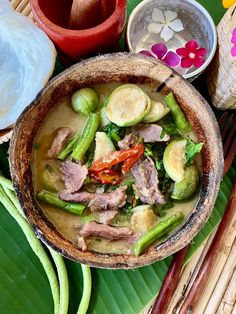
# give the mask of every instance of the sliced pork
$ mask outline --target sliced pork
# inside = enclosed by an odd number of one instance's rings
[[[162,139],[161,136],[163,129],[162,127],[156,124],[139,124],[139,125],[132,128],[132,132],[124,137],[125,138],[118,142],[118,145],[120,149],[128,149],[132,147],[136,144],[138,143],[139,139],[143,139],[144,143],[153,143],[158,142],[167,141],[171,138],[168,134],[164,135]]]
[[[114,191],[109,193],[98,193],[100,194],[85,192],[85,191],[72,194],[64,190],[59,195],[62,200],[74,202],[80,202],[85,204],[93,211],[112,210],[116,210],[124,206],[126,202],[127,194],[126,196],[126,191],[127,187],[125,186],[121,186],[123,187],[118,188]]]
[[[152,159],[148,157],[146,158],[141,160],[136,163],[131,170],[132,173],[135,178],[135,184],[133,185],[135,193],[139,196],[140,200],[144,203],[152,205],[153,204],[162,204],[166,201],[164,201],[164,197],[160,191],[158,187],[158,181],[159,183],[157,171],[154,163]]]
[[[139,136],[139,138],[143,138],[144,142],[147,143],[152,143],[157,142],[168,141],[170,138],[171,137],[167,134],[162,137],[164,138],[161,138],[161,136],[163,129],[162,127],[156,124],[139,124],[139,125],[132,128],[132,134],[135,135]]]
[[[131,133],[127,135],[122,139],[122,140],[118,142],[118,145],[120,149],[128,149],[132,147],[138,143],[139,137],[139,136],[132,133]]]
[[[132,235],[132,231],[129,228],[125,227],[114,227],[103,224],[100,224],[95,222],[91,222],[84,225],[84,226],[80,231],[80,236],[91,237],[98,237],[112,241],[117,240],[125,239]]]
[[[57,157],[57,156],[63,148],[67,140],[72,133],[71,129],[67,127],[61,127],[56,130],[56,134],[51,144],[50,148],[47,153],[47,155],[49,158],[53,158]]]
[[[88,170],[86,166],[79,163],[72,162],[71,160],[67,160],[61,164],[60,168],[61,174],[62,172],[62,177],[65,183],[66,191],[70,193],[73,193],[79,190],[82,186],[88,174]]]

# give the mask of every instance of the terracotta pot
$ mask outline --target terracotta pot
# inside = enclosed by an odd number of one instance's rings
[[[126,17],[126,0],[110,0],[106,2],[110,6],[105,8],[106,13],[101,8],[101,12],[97,14],[104,17],[100,20],[100,24],[91,28],[80,30],[74,30],[68,29],[70,12],[72,1],[64,0],[30,0],[32,11],[39,27],[46,33],[59,49],[61,53],[73,60],[79,60],[79,58],[98,52],[108,51],[110,49],[117,43],[125,25]]]
[[[165,65],[151,58],[135,54],[122,53],[106,55],[86,60],[73,66],[56,77],[45,87],[35,100],[22,114],[16,124],[10,147],[10,166],[15,190],[26,215],[35,232],[41,240],[66,257],[95,267],[114,268],[132,268],[146,265],[155,262],[168,256],[179,250],[189,243],[202,227],[211,214],[219,188],[223,169],[223,161],[222,144],[217,122],[213,113],[209,106],[199,93],[195,90],[193,86]],[[147,84],[162,94],[166,94],[172,91],[191,123],[199,141],[205,142],[202,154],[202,163],[203,167],[202,180],[202,186],[199,200],[195,208],[183,225],[161,244],[157,244],[155,248],[151,248],[144,253],[137,257],[127,255],[99,254],[91,252],[82,252],[73,244],[63,237],[45,217],[36,199],[32,181],[31,164],[34,139],[47,114],[62,97],[72,94],[77,89],[88,85],[107,82],[140,83]]]

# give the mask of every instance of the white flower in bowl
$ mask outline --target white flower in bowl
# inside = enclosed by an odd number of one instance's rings
[[[163,12],[159,9],[158,8],[154,8],[152,15],[152,19],[157,23],[150,23],[148,27],[149,32],[152,33],[160,33],[160,37],[164,39],[167,43],[174,35],[174,32],[179,32],[183,30],[184,29],[182,21],[178,18],[177,17],[177,13],[173,11],[168,10]]]

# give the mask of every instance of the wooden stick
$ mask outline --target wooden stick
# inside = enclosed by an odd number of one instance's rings
[[[21,1],[22,0],[12,0],[11,3],[12,6],[14,10],[15,10]]]
[[[179,278],[182,268],[183,263],[186,255],[188,251],[188,246],[187,246],[175,254],[174,258],[171,264],[168,272],[163,283],[160,291],[152,309],[151,314],[161,313],[165,314],[170,300],[176,287],[176,283],[179,279]]]
[[[32,22],[36,22],[36,21],[33,15],[32,10],[28,16],[34,21]]]
[[[204,290],[201,297],[199,298],[195,308],[194,312],[199,313],[215,314],[216,312],[217,311],[212,311],[210,307],[208,307],[209,311],[206,310],[206,309],[211,298],[214,298],[214,292],[216,288],[219,279],[224,272],[224,268],[226,265],[229,256],[232,249],[233,244],[235,240],[236,235],[236,231],[235,227],[236,223],[236,211],[235,214],[230,224],[230,228],[228,229],[228,233],[224,240],[222,247],[217,254],[217,255],[214,260],[214,267],[211,269],[209,278],[204,287]],[[221,300],[219,297],[219,301]]]
[[[29,16],[30,12],[31,12],[31,8],[30,3],[28,3],[24,10],[22,12],[23,15],[28,16]]]
[[[229,202],[228,202],[225,213],[217,231],[216,235],[201,267],[193,285],[184,303],[179,312],[179,314],[185,314],[189,311],[193,311],[195,309],[197,302],[201,295],[205,285],[210,275],[211,271],[213,267],[215,258],[220,250],[221,250],[223,245],[223,241],[227,234],[230,223],[233,217],[234,213],[236,209],[236,175],[235,178],[234,183]]]
[[[236,279],[236,268],[231,279],[224,296],[216,314],[229,313],[236,313],[236,291],[235,287]]]
[[[172,298],[169,303],[167,310],[167,313],[176,313],[184,300],[187,294],[191,287],[205,257],[210,246],[212,242],[216,231],[214,231],[202,244],[201,246],[194,255],[190,262],[185,266],[182,272],[177,286]]]
[[[236,304],[235,302],[233,309],[232,314],[236,314]]]
[[[29,2],[29,0],[22,0],[16,8],[16,11],[21,13],[25,8]]]
[[[194,312],[199,313],[214,314],[217,312],[210,309],[212,308],[207,306],[209,302],[214,296],[214,292],[218,283],[219,278],[224,272],[224,268],[231,253],[230,253],[236,237],[236,210],[233,217],[231,220],[227,235],[224,240],[222,247],[215,258],[214,263],[215,267],[211,268],[211,273],[205,286],[202,295],[198,301]],[[221,301],[221,298],[218,299]]]
[[[231,278],[236,268],[236,240],[234,240],[234,242],[231,248],[231,250],[227,260],[219,278],[218,279],[217,283],[205,310],[207,313],[211,311],[212,313],[216,313],[219,306],[226,290],[229,285]]]

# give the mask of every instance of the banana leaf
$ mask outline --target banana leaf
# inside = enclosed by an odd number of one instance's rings
[[[10,216],[0,203],[0,314],[48,314],[53,313],[53,304],[50,290],[47,278],[41,265],[29,246],[21,230],[16,223]],[[172,258],[173,257],[169,257],[164,260],[148,266],[135,270],[124,271],[122,270],[112,270],[92,269],[92,274],[93,284],[91,301],[88,313],[95,314],[116,314],[120,313],[125,314],[135,314],[141,312],[151,301],[159,290]],[[236,160],[228,173],[222,182],[221,187],[212,216],[198,235],[194,239],[187,257],[187,262],[209,234],[214,230],[223,214],[230,192],[232,185],[232,179],[236,171]],[[69,314],[76,313],[82,293],[82,277],[80,264],[66,260],[66,264],[68,272],[70,285],[70,301]],[[214,19],[215,23],[218,23],[224,12],[222,5],[220,0],[214,1],[214,6],[207,0],[198,1],[206,7]],[[7,159],[7,153],[8,145],[4,144],[0,146],[0,167],[6,176],[9,176],[9,169]],[[128,15],[140,1],[139,0],[128,0]],[[124,37],[123,35],[120,45],[124,48]]]

